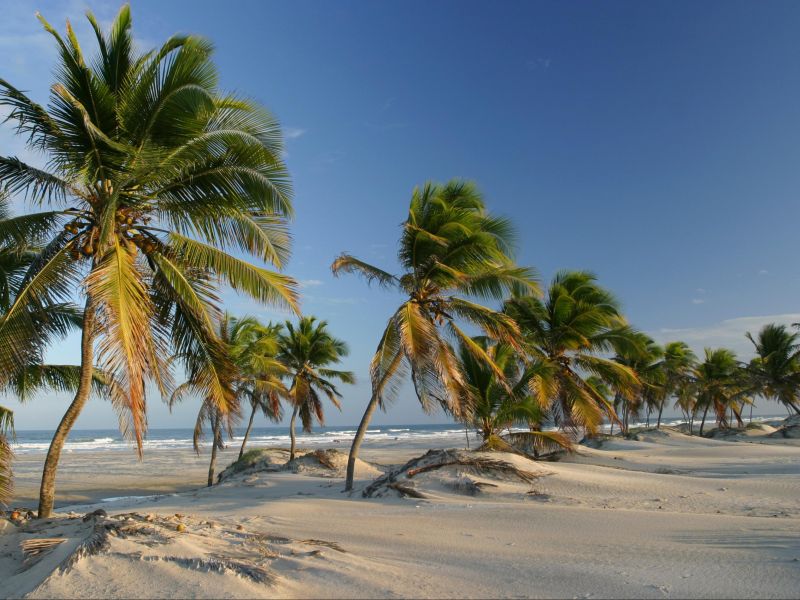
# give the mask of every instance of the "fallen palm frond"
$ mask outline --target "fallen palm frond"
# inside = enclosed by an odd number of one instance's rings
[[[110,544],[109,539],[111,531],[115,529],[115,526],[109,523],[96,523],[93,527],[91,535],[84,540],[67,558],[58,565],[57,572],[62,574],[67,572],[80,560],[85,557],[96,555],[107,550]]]
[[[67,541],[65,538],[38,538],[25,540],[20,543],[23,556],[23,565],[26,569],[41,559],[43,555],[50,551],[57,546]]]
[[[194,570],[204,570],[208,572],[216,572],[222,574],[230,572],[260,584],[271,584],[278,580],[276,576],[266,569],[255,564],[223,558],[197,558],[170,556],[139,555],[139,559],[148,562],[170,562]]]
[[[309,539],[305,540],[300,540],[299,543],[310,545],[322,546],[330,548],[341,553],[346,553],[347,551],[342,548],[338,543],[315,539]]]

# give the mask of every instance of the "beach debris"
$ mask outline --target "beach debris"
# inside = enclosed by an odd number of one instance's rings
[[[85,523],[86,522],[94,518],[98,518],[99,517],[104,518],[108,516],[107,512],[102,508],[86,514],[82,519]]]
[[[20,544],[23,556],[23,565],[26,569],[38,561],[45,554],[57,546],[67,541],[65,538],[36,538],[32,539],[23,540]]]
[[[518,454],[495,452],[473,452],[461,450],[431,450],[422,456],[411,460],[402,466],[391,470],[375,480],[363,490],[363,497],[381,497],[387,495],[390,491],[404,497],[424,499],[430,497],[428,490],[439,490],[473,496],[490,489],[500,489],[499,482],[528,485],[547,473],[536,462]]]
[[[171,563],[187,569],[233,575],[263,585],[272,585],[280,577],[273,567],[274,561],[291,557],[293,561],[325,559],[327,550],[343,553],[348,552],[337,542],[310,538],[299,540],[248,529],[244,523],[229,523],[180,514],[180,523],[174,515],[144,514],[133,512],[81,520],[62,517],[38,522],[23,529],[13,527],[8,536],[4,535],[6,548],[22,547],[16,574],[21,574],[42,560],[50,561],[47,567],[36,572],[42,579],[35,583],[32,591],[47,596],[47,584],[51,577],[68,574],[78,562],[101,554],[112,556],[117,560],[130,561],[127,569],[135,569],[137,563]],[[63,548],[57,555],[50,552],[59,545]],[[42,537],[27,539],[34,532]]]

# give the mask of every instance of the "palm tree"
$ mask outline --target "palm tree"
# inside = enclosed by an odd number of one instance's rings
[[[773,399],[800,415],[800,333],[789,331],[785,325],[766,324],[755,339],[749,332],[745,336],[754,344],[756,356],[747,366],[746,370],[754,392],[768,399]]]
[[[278,336],[283,326],[279,324],[262,325],[253,319],[251,329],[251,339],[242,345],[237,353],[236,362],[241,372],[241,380],[238,385],[238,393],[250,404],[251,412],[238,457],[242,458],[253,425],[256,412],[260,410],[266,418],[274,422],[279,422],[282,418],[281,398],[289,399],[289,393],[280,378],[286,373],[286,368],[276,359],[279,350]]]
[[[702,435],[707,414],[710,409],[714,411],[718,424],[726,429],[729,425],[727,413],[730,409],[741,425],[741,407],[747,400],[743,394],[746,390],[742,380],[742,373],[735,355],[732,351],[724,348],[713,349],[706,348],[703,362],[697,365],[695,369],[695,386],[696,400],[695,411],[704,410],[699,431]]]
[[[326,321],[317,322],[316,317],[302,317],[295,327],[289,320],[285,324],[285,331],[278,335],[278,359],[285,367],[287,376],[291,381],[289,388],[288,397],[292,407],[292,414],[290,422],[290,460],[294,460],[296,447],[295,430],[296,419],[299,413],[304,431],[311,432],[314,416],[320,425],[324,425],[324,411],[320,393],[325,394],[335,407],[340,408],[339,399],[341,395],[330,379],[336,379],[347,384],[355,384],[355,376],[351,372],[332,369],[328,366],[338,364],[348,353],[347,344],[328,333]]]
[[[13,412],[0,404],[0,505],[6,504],[11,497],[12,489],[12,464],[13,455],[8,438],[9,434],[13,434]]]
[[[408,367],[417,397],[425,411],[431,412],[437,404],[462,422],[471,410],[464,400],[464,384],[450,339],[463,341],[479,359],[491,364],[491,359],[458,325],[458,320],[474,325],[488,336],[518,347],[518,328],[510,317],[461,296],[500,300],[509,292],[524,293],[539,292],[532,269],[516,267],[511,257],[514,238],[510,221],[489,215],[480,193],[471,182],[452,181],[443,185],[429,183],[413,191],[407,218],[403,225],[397,254],[403,274],[394,275],[347,254],[340,255],[332,265],[333,274],[356,273],[384,287],[398,291],[406,298],[390,318],[379,342],[370,367],[372,394],[353,441],[348,461],[346,490],[352,490],[356,457],[374,411],[379,405],[385,409]]]
[[[662,393],[657,396],[657,403],[658,413],[657,428],[660,428],[663,410],[668,398],[675,397],[678,405],[683,407],[691,396],[692,372],[696,364],[697,357],[684,341],[668,342],[664,347],[661,368],[663,375]],[[686,415],[690,413],[685,411]]]
[[[195,361],[193,356],[181,357],[188,365],[187,381],[177,387],[173,392],[169,402],[171,406],[192,394],[202,397],[201,405],[196,421],[193,438],[193,446],[198,455],[206,426],[210,425],[212,436],[212,447],[207,486],[213,485],[218,450],[224,449],[223,431],[232,436],[233,427],[240,417],[242,402],[264,402],[270,405],[272,414],[279,413],[279,397],[287,393],[279,378],[284,371],[274,357],[276,351],[274,333],[260,324],[256,319],[249,317],[238,319],[225,312],[217,326],[217,335],[224,348],[228,368],[221,374],[216,374],[220,379],[229,398],[225,413],[209,392],[205,383],[211,375],[208,371],[219,367],[209,364],[202,359]]]
[[[25,275],[25,283],[0,328],[0,336],[14,336],[21,347],[35,329],[28,315],[28,307],[39,300],[63,301],[79,290],[85,290],[81,350],[81,381],[73,401],[55,432],[44,466],[38,516],[47,517],[52,512],[57,467],[65,439],[89,397],[96,347],[100,365],[121,383],[115,406],[124,411],[121,430],[135,439],[140,456],[145,428],[145,381],[152,380],[165,398],[172,387],[170,364],[164,358],[174,353],[206,364],[203,396],[212,399],[221,415],[231,411],[232,396],[224,381],[229,368],[213,325],[219,319],[216,292],[220,281],[261,301],[295,307],[296,289],[292,279],[234,256],[228,250],[237,250],[280,268],[288,255],[287,219],[291,214],[290,181],[282,159],[281,128],[264,109],[245,99],[220,92],[210,42],[195,36],[173,36],[160,48],[142,54],[135,52],[128,5],[122,8],[106,34],[91,13],[87,15],[100,50],[95,57],[86,57],[69,23],[65,39],[40,16],[44,28],[57,42],[59,63],[47,108],[38,104],[8,82],[0,78],[0,101],[31,149],[48,155],[47,169],[38,169],[14,157],[0,157],[0,181],[7,189],[49,210],[7,220],[0,230],[0,243],[19,237],[42,239],[44,249]]]
[[[613,360],[626,366],[635,374],[639,381],[639,385],[632,388],[623,385],[622,389],[617,390],[615,396],[615,407],[622,406],[622,435],[628,435],[631,417],[639,418],[642,408],[647,408],[649,426],[649,415],[653,406],[657,406],[663,393],[664,374],[663,367],[663,358],[664,350],[648,336],[641,332],[631,332],[631,339],[635,344],[622,347]]]
[[[558,432],[541,431],[545,415],[538,400],[531,389],[532,371],[527,370],[516,350],[507,344],[493,342],[485,336],[478,336],[471,339],[482,348],[503,373],[504,380],[499,379],[493,369],[484,362],[476,359],[471,349],[461,342],[458,354],[465,384],[465,390],[473,410],[468,422],[480,432],[485,447],[505,449],[519,445],[533,449],[535,454],[555,448],[570,448],[571,444],[567,438]],[[528,427],[530,431],[509,433],[510,444],[499,437],[500,431],[516,425]]]
[[[41,302],[28,307],[28,317],[35,326],[35,330],[22,346],[13,349],[12,344],[18,343],[21,338],[9,334],[10,327],[1,329],[5,334],[0,336],[0,355],[8,370],[0,371],[0,390],[14,395],[23,403],[43,390],[74,392],[80,380],[80,367],[75,365],[62,365],[42,364],[45,347],[55,339],[80,326],[81,320],[79,313],[71,304],[49,304]],[[24,277],[31,264],[39,258],[41,250],[27,245],[23,239],[0,247],[0,328],[4,324],[9,310],[15,303],[20,289],[24,284]],[[13,456],[8,439],[9,434],[13,434],[13,411],[0,405],[0,504],[10,497],[12,482],[11,463]],[[106,374],[96,371],[93,377],[93,388],[99,395],[108,397],[112,383]],[[5,194],[0,193],[0,228],[8,214]]]
[[[543,300],[535,297],[515,297],[505,303],[505,312],[516,321],[521,329],[530,369],[535,370],[533,382],[543,409],[558,426],[573,429],[584,428],[589,435],[595,434],[606,417],[619,421],[612,405],[595,384],[602,380],[619,392],[633,393],[639,384],[635,374],[630,368],[600,355],[610,351],[636,347],[637,341],[621,312],[620,304],[611,293],[598,285],[594,274],[578,271],[563,271],[554,277]]]

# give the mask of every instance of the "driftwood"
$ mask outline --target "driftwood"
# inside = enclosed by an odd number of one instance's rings
[[[487,471],[499,472],[509,476],[515,477],[527,483],[531,483],[537,479],[539,475],[518,468],[506,461],[473,454],[458,450],[431,450],[422,456],[412,459],[400,468],[389,472],[380,477],[367,486],[361,494],[365,497],[371,497],[388,488],[407,496],[424,499],[426,496],[405,482],[422,473],[428,472],[450,466],[459,466],[471,468],[478,472]],[[476,488],[480,488],[481,484],[476,482]]]

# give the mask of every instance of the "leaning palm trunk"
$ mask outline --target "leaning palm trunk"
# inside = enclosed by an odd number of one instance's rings
[[[55,495],[55,484],[56,474],[62,450],[68,436],[90,395],[94,369],[93,362],[93,345],[95,337],[95,305],[91,297],[87,297],[83,318],[81,349],[81,366],[80,379],[76,394],[58,426],[52,440],[45,460],[40,489],[38,515],[40,519],[48,518],[52,513]]]
[[[348,460],[346,476],[345,491],[351,491],[353,487],[353,483],[356,459],[366,432],[372,417],[378,405],[379,396],[373,393],[355,435],[349,455]]]
[[[660,425],[661,423],[664,404],[664,402],[662,402],[659,407],[657,422],[657,423],[656,429],[660,429]]]
[[[295,424],[298,411],[298,407],[295,406],[290,421],[290,461],[295,459],[296,445]]]
[[[699,433],[702,437],[705,422],[709,408],[708,404],[704,410],[700,426]]]
[[[245,447],[249,437],[253,424],[257,408],[257,404],[253,404],[252,410],[247,428],[243,439],[238,458],[241,459],[244,453]]]
[[[221,419],[219,413],[216,411],[213,424],[213,439],[211,457],[209,467],[207,486],[211,487],[213,484],[218,448],[221,444],[221,439],[220,424]]]

